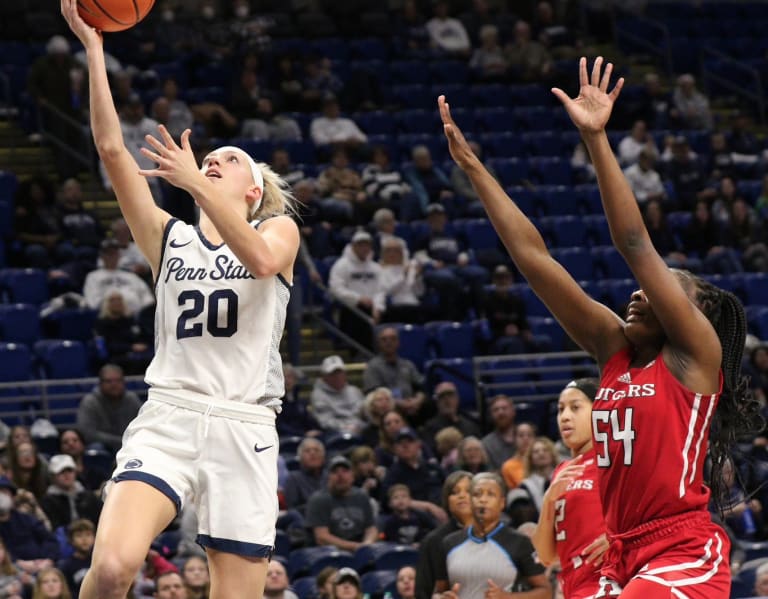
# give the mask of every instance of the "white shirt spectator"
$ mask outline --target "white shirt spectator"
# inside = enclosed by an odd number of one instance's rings
[[[132,315],[137,314],[139,310],[154,303],[155,299],[151,290],[141,278],[132,272],[117,269],[116,267],[119,256],[115,242],[103,242],[100,257],[107,267],[95,269],[87,274],[83,290],[83,295],[90,308],[99,309],[104,299],[113,291],[119,291],[122,295],[127,311]]]
[[[471,49],[471,41],[463,24],[457,19],[447,16],[443,16],[439,14],[426,22],[426,27],[433,45],[446,52],[453,53],[468,53]]]
[[[329,274],[329,287],[332,294],[348,305],[356,306],[361,298],[368,297],[373,300],[374,309],[383,311],[385,306],[385,296],[383,290],[381,276],[381,266],[373,260],[373,252],[371,252],[362,260],[353,249],[354,241],[358,234],[353,237],[353,242],[346,246],[341,256],[333,265]],[[370,235],[362,233],[367,236],[370,241]]]
[[[345,143],[349,141],[356,141],[362,143],[367,143],[367,137],[352,119],[341,117],[331,118],[324,116],[320,116],[315,118],[311,121],[310,128],[310,136],[314,144],[318,146],[336,143]]]
[[[644,170],[637,162],[624,170],[625,176],[639,204],[643,204],[651,198],[655,196],[663,196],[666,192],[659,173],[651,168]]]

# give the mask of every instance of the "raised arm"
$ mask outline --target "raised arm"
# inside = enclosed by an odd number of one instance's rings
[[[595,60],[590,79],[587,70],[586,58],[581,58],[579,66],[580,86],[579,96],[572,100],[561,89],[552,90],[565,106],[571,119],[579,130],[591,157],[597,176],[603,204],[614,245],[623,256],[649,302],[668,340],[665,359],[681,382],[692,389],[703,392],[716,392],[718,383],[717,375],[721,360],[721,346],[716,333],[709,321],[693,303],[677,277],[668,267],[653,246],[645,226],[636,200],[611,149],[605,130],[613,105],[621,90],[623,79],[619,79],[612,91],[607,91],[613,66],[610,62],[602,70],[602,56]]]
[[[170,215],[157,206],[152,196],[146,179],[138,173],[139,167],[125,146],[119,120],[108,82],[101,34],[85,23],[80,17],[77,10],[77,0],[61,0],[61,12],[73,32],[82,42],[87,54],[90,92],[90,115],[92,132],[98,153],[106,169],[123,215],[139,248],[147,259],[155,276],[159,269],[163,232]]]
[[[601,364],[627,343],[622,332],[622,321],[606,307],[590,298],[570,275],[550,254],[538,230],[509,197],[471,150],[462,133],[451,117],[449,105],[441,95],[438,103],[451,155],[457,164],[468,176],[490,219],[514,262],[533,290],[576,343],[595,358]]]

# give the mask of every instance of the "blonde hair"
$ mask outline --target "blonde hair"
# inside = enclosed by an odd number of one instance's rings
[[[543,444],[552,457],[552,469],[560,462],[560,457],[554,442],[549,438],[545,436],[538,436],[533,441],[527,454],[524,459],[525,474],[527,478],[532,472],[532,455],[534,446],[538,443]]]
[[[453,426],[449,426],[442,429],[437,432],[434,437],[436,446],[440,455],[447,455],[452,450],[457,448],[463,439],[463,435],[459,429]]]
[[[386,395],[388,402],[388,406],[384,413],[385,414],[391,411],[395,408],[395,402],[392,393],[389,388],[381,386],[376,388],[368,393],[365,397],[363,411],[366,418],[369,422],[376,424],[380,423],[381,418],[379,416],[375,416],[372,411],[373,404],[379,395]]]
[[[43,594],[42,587],[42,581],[45,576],[52,573],[58,577],[61,583],[61,592],[57,599],[72,599],[72,597],[66,580],[63,573],[59,569],[52,567],[45,568],[38,572],[33,592],[32,599],[49,599]]]
[[[114,316],[110,310],[109,304],[111,298],[117,295],[123,300],[123,312],[120,316],[127,316],[127,309],[125,305],[125,299],[122,293],[118,290],[113,290],[107,294],[102,301],[98,315],[100,319],[108,319]]]
[[[293,192],[289,183],[276,173],[272,169],[268,164],[261,162],[256,162],[257,165],[261,172],[263,179],[263,186],[261,203],[255,214],[249,220],[264,219],[285,214],[294,216],[298,215],[298,203],[294,196]]]

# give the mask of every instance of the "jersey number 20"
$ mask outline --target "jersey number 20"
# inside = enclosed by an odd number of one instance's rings
[[[206,329],[213,337],[231,337],[237,330],[238,304],[238,297],[232,289],[222,289],[214,291],[207,297],[199,290],[184,290],[178,297],[178,306],[185,306],[191,302],[191,306],[182,311],[178,318],[176,330],[178,339],[194,337],[201,337],[203,333],[203,323],[193,321],[205,311],[207,306]],[[223,308],[227,317],[223,325],[219,323],[219,311]]]
[[[635,431],[632,427],[633,413],[633,408],[624,408],[626,409],[598,410],[592,410],[592,422],[595,441],[597,445],[597,466],[602,467],[611,467],[611,457],[609,451],[609,441],[621,441],[623,445],[623,465],[628,466],[632,465],[633,453],[633,442],[635,438]],[[606,430],[601,430],[601,425],[609,425]],[[619,415],[624,414],[621,420]],[[620,421],[623,420],[623,427]]]

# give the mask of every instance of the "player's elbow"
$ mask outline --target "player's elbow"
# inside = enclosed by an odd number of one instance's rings
[[[118,139],[105,139],[103,140],[96,140],[96,148],[99,156],[104,163],[108,164],[111,162],[115,162],[125,149],[123,143]]]

